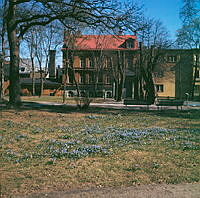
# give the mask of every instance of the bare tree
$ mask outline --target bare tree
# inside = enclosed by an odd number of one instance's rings
[[[4,15],[5,2],[3,2],[4,4],[0,9],[0,14],[1,12],[0,17],[0,57],[1,55],[0,60],[0,100],[3,99],[4,95],[4,68],[6,52],[5,53],[6,49],[6,38],[5,40],[6,32],[6,26],[5,22]]]
[[[35,46],[36,48],[35,43],[36,35],[37,35],[33,28],[29,30],[24,37],[23,40],[27,45],[28,51],[28,56],[30,57],[31,61],[31,69],[32,71],[31,70],[32,77],[31,75],[32,81],[32,94],[34,97],[35,93]]]
[[[147,19],[146,25],[147,24],[148,24],[145,29],[141,30],[143,31],[138,32],[138,36],[140,40],[140,46],[138,59],[137,64],[138,69],[139,67],[138,77],[138,81],[137,85],[136,92],[134,92],[135,96],[133,96],[137,99],[138,98],[141,100],[145,100],[149,102],[149,103],[153,103],[155,99],[155,93],[153,77],[153,73],[155,69],[156,66],[161,64],[161,62],[164,62],[164,55],[163,50],[172,46],[172,42],[169,38],[169,34],[165,27],[163,25],[159,20],[151,19]]]
[[[196,50],[195,54],[196,58],[195,63],[191,63],[193,68],[193,64],[194,66],[194,72],[192,85],[191,96],[192,101],[194,97],[194,92],[196,80],[197,73],[199,64],[200,54],[200,6],[200,1],[196,0],[183,0],[183,6],[180,11],[180,18],[182,21],[182,27],[178,30],[177,37],[177,42],[180,47],[184,47],[190,49],[194,49]]]

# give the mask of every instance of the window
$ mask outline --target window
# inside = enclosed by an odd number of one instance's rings
[[[89,68],[93,68],[92,60],[90,58],[86,58],[86,66]]]
[[[127,40],[126,39],[125,45],[126,43],[126,48],[134,48],[134,44],[135,40],[130,38]]]
[[[80,66],[81,68],[85,68],[86,62],[85,58],[81,57],[80,60]]]
[[[69,79],[69,83],[72,83],[73,85],[74,75],[74,74],[72,70],[69,70],[68,73]]]
[[[111,58],[109,57],[105,57],[104,64],[104,68],[106,69],[110,68],[111,64]]]
[[[196,73],[196,78],[200,78],[200,70],[198,69]]]
[[[108,59],[109,58],[105,57],[104,64],[104,68],[108,68]]]
[[[98,82],[101,83],[103,83],[103,75],[101,73],[98,78]]]
[[[106,84],[110,84],[111,82],[110,76],[106,76]]]
[[[164,92],[164,85],[162,84],[158,84],[154,86],[156,86],[156,92]]]
[[[194,56],[194,64],[196,64],[196,62],[200,62],[200,55],[196,54]]]
[[[154,72],[154,77],[158,78],[162,78],[164,76],[164,72],[162,71],[157,71],[159,72]]]
[[[21,67],[20,70],[21,72],[25,72],[25,67]]]
[[[200,94],[200,85],[195,85],[194,90],[194,96],[199,96]]]
[[[80,74],[80,83],[83,84],[85,83],[85,75],[84,74]]]
[[[127,40],[127,48],[134,48],[134,41],[133,40],[129,40],[128,42]]]
[[[167,62],[177,62],[177,56],[167,56]]]
[[[93,83],[94,81],[94,74],[89,74],[89,83]]]

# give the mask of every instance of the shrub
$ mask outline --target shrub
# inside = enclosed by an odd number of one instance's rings
[[[81,110],[88,109],[90,104],[92,101],[92,99],[87,97],[77,97],[73,99],[75,100],[77,107]]]

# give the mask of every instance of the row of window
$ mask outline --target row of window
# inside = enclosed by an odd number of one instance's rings
[[[178,56],[174,55],[172,56],[167,56],[166,60],[168,61],[166,62],[172,62],[173,63],[178,62]],[[195,64],[197,62],[200,63],[200,55],[195,54],[194,56],[193,54],[193,60]]]
[[[167,56],[167,62],[172,63],[178,62],[177,61],[177,56]]]
[[[80,68],[94,68],[94,61],[90,58],[81,57],[80,60]],[[104,59],[103,57],[103,66],[104,68],[108,68],[110,65],[110,59],[109,57],[105,57]],[[170,63],[174,63],[177,62],[177,56],[167,56],[167,60],[166,61]]]
[[[94,68],[94,64],[95,66],[94,61],[95,60],[93,60],[90,58],[81,57],[80,60],[80,68]],[[110,64],[110,58],[108,57],[104,57],[102,62],[103,62],[102,64],[103,68],[108,68]],[[98,63],[98,60],[97,61]]]
[[[94,68],[94,62],[91,58],[87,57],[88,58],[82,57],[80,59],[80,67],[83,68]],[[178,62],[178,56],[176,55],[170,55],[166,57],[166,61],[170,63],[174,63]],[[103,61],[104,68],[108,68],[110,63],[110,59],[109,57],[105,57],[104,56]],[[198,57],[199,61],[200,63],[200,56],[194,55],[194,61],[195,63]]]
[[[88,75],[84,74],[79,74],[78,78],[78,82],[82,84],[93,83],[95,83],[96,82],[94,74],[89,74],[91,75],[87,74]],[[99,75],[98,78],[97,83],[100,83],[111,84],[111,77],[107,75],[106,77],[105,75],[103,79],[103,75]],[[69,75],[69,83],[73,83],[74,82],[74,78],[73,75]]]

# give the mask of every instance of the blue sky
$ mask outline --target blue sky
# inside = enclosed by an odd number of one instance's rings
[[[182,5],[182,0],[143,0],[145,9],[145,14],[150,17],[153,17],[162,21],[164,25],[169,31],[172,38],[175,38],[176,32],[177,29],[181,27],[181,22],[179,18],[179,11],[183,4]]]

